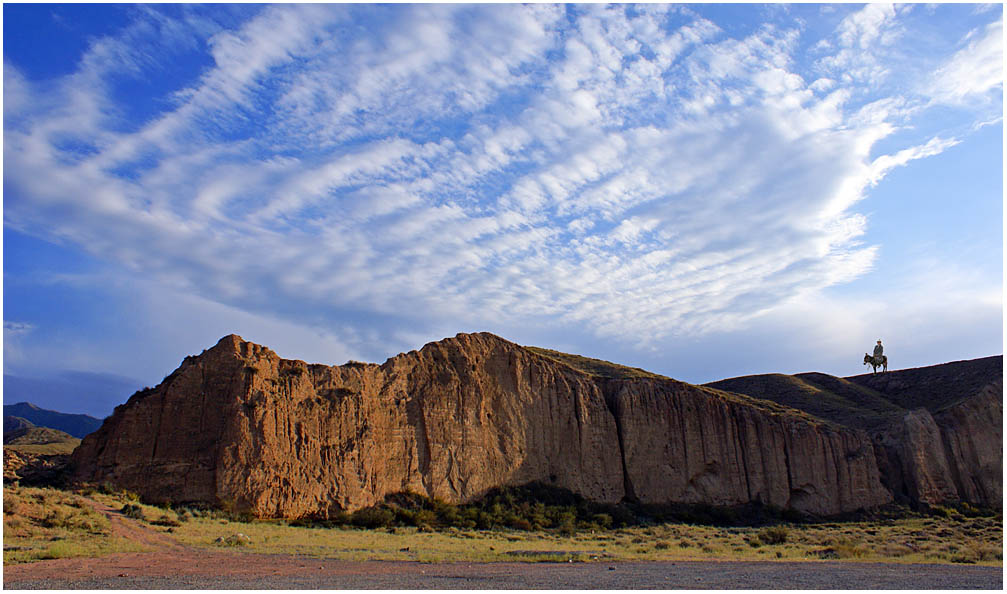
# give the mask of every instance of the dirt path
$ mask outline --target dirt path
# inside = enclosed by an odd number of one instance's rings
[[[81,500],[108,519],[112,535],[122,537],[159,550],[164,549],[175,551],[181,551],[189,549],[166,534],[157,530],[152,527],[124,516],[119,510],[89,498],[82,497]]]

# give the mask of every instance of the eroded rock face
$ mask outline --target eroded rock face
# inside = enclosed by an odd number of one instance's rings
[[[869,438],[865,432],[832,427],[787,411],[767,411],[727,393],[672,381],[631,380],[611,383],[613,408],[618,423],[624,452],[627,493],[645,503],[679,502],[724,505],[756,501],[770,505],[824,515],[878,506],[891,500],[891,495],[882,487]]]
[[[874,439],[884,482],[897,499],[913,503],[936,504],[946,502],[963,501],[978,505],[996,507],[1002,506],[1003,400],[1003,375],[990,379],[987,373],[964,374],[961,369],[969,361],[936,366],[951,368],[950,373],[968,389],[977,389],[976,393],[955,394],[953,383],[930,377],[939,373],[930,369],[895,372],[892,379],[872,380],[881,390],[890,390],[904,403],[912,402],[912,387],[918,381],[923,381],[932,392],[946,392],[943,400],[932,394],[918,400],[928,406],[913,409],[875,435]],[[977,360],[974,368],[990,367],[988,360]],[[985,376],[987,384],[978,380]],[[921,380],[913,375],[924,376]]]
[[[838,425],[762,400],[661,378],[608,379],[591,375],[486,333],[456,336],[392,358],[383,364],[313,365],[279,358],[273,351],[231,335],[197,357],[190,357],[158,387],[136,394],[80,445],[74,456],[77,482],[110,483],[138,492],[148,501],[197,502],[246,509],[262,517],[322,516],[372,505],[394,492],[411,491],[453,502],[471,501],[493,487],[538,481],[566,488],[599,502],[630,500],[728,505],[755,501],[825,515],[873,507],[893,500],[881,479],[892,459],[862,429]],[[917,492],[973,492],[989,498],[1003,490],[986,472],[1000,464],[1000,451],[988,447],[1000,435],[991,430],[972,431],[988,416],[989,401],[962,404],[932,417],[906,420],[909,442],[943,450],[948,473],[959,473],[949,482],[943,469],[916,480]],[[993,391],[987,399],[1003,400]]]
[[[229,336],[198,357],[190,357],[155,390],[135,395],[75,452],[78,480],[98,483],[107,481],[138,492],[150,501],[225,503],[265,517],[298,517],[366,507],[382,500],[386,494],[408,490],[455,502],[471,499],[498,485],[544,481],[579,492],[594,500],[614,502],[623,498],[622,471],[615,423],[598,386],[587,376],[488,334],[461,335],[391,359],[383,365],[359,364],[329,367],[281,359],[269,349]]]
[[[989,506],[1001,506],[1003,499],[1003,384],[1001,378],[977,394],[943,411],[934,414],[934,420],[940,432],[946,463],[949,468],[957,493],[957,499]]]

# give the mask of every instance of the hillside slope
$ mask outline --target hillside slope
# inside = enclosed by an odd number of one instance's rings
[[[740,393],[803,410],[814,416],[840,426],[863,429],[871,434],[883,482],[897,500],[931,503],[952,500],[961,500],[983,505],[998,506],[1002,504],[1003,357],[995,356],[926,367],[840,378],[817,373],[808,373],[791,376],[776,374],[748,376],[713,382],[706,386]]]
[[[74,437],[81,438],[101,427],[103,420],[84,414],[70,414],[44,409],[28,402],[19,402],[19,403],[3,406],[4,416],[20,417],[37,426],[50,428],[65,432]]]
[[[494,486],[540,482],[567,489],[599,502],[696,503],[723,505],[756,502],[818,514],[832,514],[884,504],[893,497],[881,482],[870,437],[862,430],[826,423],[803,412],[757,398],[684,383],[629,368],[517,345],[489,333],[459,335],[392,358],[382,364],[314,365],[283,359],[267,348],[229,336],[199,356],[189,357],[157,387],[137,393],[81,444],[74,455],[76,481],[120,485],[152,501],[195,502],[245,509],[264,517],[325,516],[372,505],[390,494],[409,490],[452,502],[472,501]]]

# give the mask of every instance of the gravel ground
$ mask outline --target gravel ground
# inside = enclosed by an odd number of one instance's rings
[[[270,575],[270,563],[259,564],[257,569],[230,576],[186,575],[184,571],[170,576],[123,574],[63,579],[49,576],[30,579],[26,574],[3,580],[5,589],[857,589],[970,589],[1003,590],[1003,568],[997,567],[821,562],[640,562],[559,564],[551,563],[476,563],[348,562],[305,558],[297,560],[298,570]]]

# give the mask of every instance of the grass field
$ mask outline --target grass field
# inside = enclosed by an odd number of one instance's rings
[[[89,506],[83,497],[74,493],[50,488],[12,487],[5,485],[3,492],[3,521],[4,563],[16,563],[67,557],[91,557],[109,553],[144,550],[142,545],[112,533],[109,520]]]
[[[470,561],[499,561],[712,560],[817,560],[828,559],[916,563],[974,563],[1001,567],[1003,544],[1002,515],[969,517],[946,507],[929,516],[913,515],[896,519],[849,522],[781,524],[759,527],[722,527],[686,524],[669,524],[565,533],[558,530],[480,530],[451,528],[440,530],[411,527],[364,529],[348,527],[316,528],[293,525],[285,521],[238,521],[219,511],[162,508],[140,504],[130,494],[76,493],[55,490],[4,486],[4,563],[14,563],[66,556],[89,557],[117,551],[144,550],[142,544],[117,537],[109,528],[108,520],[85,505],[86,497],[119,511],[151,531],[159,532],[182,544],[210,549],[231,548],[249,552],[299,555],[350,560]]]
[[[80,443],[80,439],[74,439],[62,442],[39,444],[22,444],[6,445],[3,447],[27,454],[48,455],[71,454]]]
[[[1002,564],[1002,519],[958,517],[952,518],[919,518],[896,521],[813,525],[781,525],[759,528],[722,528],[707,526],[669,524],[564,535],[552,532],[504,530],[479,531],[451,529],[445,532],[424,532],[412,527],[380,530],[293,527],[277,522],[236,523],[225,520],[197,519],[176,529],[175,535],[185,543],[200,546],[212,546],[215,539],[241,532],[252,541],[242,546],[249,550],[272,553],[294,552],[312,556],[352,559],[403,559],[424,561],[583,560],[603,559],[622,560],[696,560],[707,559],[752,560],[798,560],[851,559],[869,561],[979,563],[997,565]]]

